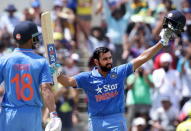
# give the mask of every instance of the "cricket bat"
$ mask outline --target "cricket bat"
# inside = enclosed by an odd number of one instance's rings
[[[46,11],[41,14],[41,21],[42,31],[43,41],[45,48],[45,53],[46,51],[45,55],[49,62],[50,66],[54,68],[56,65],[56,51],[54,43],[53,34],[53,25],[50,12]],[[57,83],[56,73],[56,71],[53,75],[54,84],[56,81]]]

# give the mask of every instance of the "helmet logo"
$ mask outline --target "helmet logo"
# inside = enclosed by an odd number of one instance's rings
[[[168,16],[168,17],[172,17],[173,15],[173,13],[169,13]]]
[[[16,39],[19,40],[21,39],[21,35],[20,34],[16,34]]]

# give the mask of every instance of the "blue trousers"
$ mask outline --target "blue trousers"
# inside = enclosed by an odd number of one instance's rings
[[[89,131],[127,131],[127,122],[125,117],[123,113],[118,113],[120,114],[115,114],[106,116],[90,117],[89,120]]]
[[[24,106],[25,107],[13,108],[8,108],[2,107],[0,114],[0,131],[42,131],[42,119],[41,115],[42,115],[40,107]]]

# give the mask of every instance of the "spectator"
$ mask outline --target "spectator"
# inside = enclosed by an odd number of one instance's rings
[[[58,18],[59,14],[62,10],[64,6],[64,4],[62,0],[54,0],[52,14],[52,18],[54,21]]]
[[[76,66],[74,59],[70,58],[72,57],[68,57],[66,58],[65,59],[63,68],[63,72],[67,73],[66,74],[66,75],[71,76],[78,74],[80,71],[79,67]]]
[[[186,120],[182,122],[177,126],[176,131],[187,131],[191,130],[191,113],[190,113],[187,120]]]
[[[77,13],[76,11],[78,19],[80,21],[78,21],[80,25],[81,29],[82,27],[86,35],[89,35],[90,31],[91,24],[92,14],[92,2],[94,1],[90,0],[77,0]]]
[[[73,10],[73,11],[76,15],[77,2],[77,0],[67,0],[67,7]]]
[[[16,46],[16,43],[13,43],[13,41],[10,34],[8,32],[4,32],[1,37],[1,41],[2,43],[5,47],[3,54],[5,55],[6,53],[6,55],[12,52]]]
[[[167,11],[168,12],[169,12],[175,9],[175,5],[174,7],[173,2],[172,0],[162,0],[162,3]]]
[[[158,4],[159,6],[160,2],[161,1],[155,0],[146,0],[148,3],[149,8],[150,12],[150,14],[153,14],[155,11],[157,7]]]
[[[57,15],[59,16],[57,20],[56,18],[55,25],[55,32],[59,32],[63,33],[64,38],[62,42],[64,43],[68,43],[71,47],[70,51],[71,50],[72,50],[77,47],[76,43],[75,38],[76,40],[75,36],[76,34],[75,25],[76,17],[74,13],[71,9],[67,8],[63,8],[61,12]]]
[[[78,119],[75,113],[76,107],[75,99],[74,99],[75,97],[72,92],[74,92],[76,91],[71,88],[61,88],[60,90],[56,91],[55,95],[56,101],[56,111],[58,112],[58,116],[61,118],[62,122],[62,131],[74,131],[74,125],[78,123]]]
[[[185,120],[188,116],[189,113],[191,113],[190,111],[191,107],[191,97],[185,104],[184,102],[183,108],[182,106],[181,111],[179,117],[180,121],[181,121]]]
[[[16,7],[12,4],[9,4],[5,9],[5,10],[7,13],[7,14],[1,17],[0,22],[0,27],[4,32],[8,32],[8,33],[12,34],[13,30],[15,26],[16,25],[18,24],[20,20],[19,19],[16,15],[15,17],[15,12],[17,11]]]
[[[180,91],[181,91],[180,80],[179,73],[178,71],[171,68],[172,58],[172,56],[168,53],[163,53],[160,57],[161,68],[157,69],[153,71],[153,82],[155,87],[154,90],[153,98],[153,102],[152,107],[153,105],[153,110],[160,106],[160,96],[163,95],[167,95],[170,97],[172,104],[172,106],[179,110],[179,103],[182,97]]]
[[[169,51],[165,51],[166,49],[163,49],[163,51],[161,51],[160,53],[156,55],[156,57],[154,58],[154,65],[153,66],[155,70],[161,68],[162,65],[162,63],[161,63],[160,58],[165,53]],[[170,64],[170,68],[172,68],[172,69],[176,69],[176,67],[177,66],[175,62],[176,62],[174,58],[172,60],[171,64]],[[172,54],[170,53],[170,54]],[[168,50],[168,49],[167,49]]]
[[[185,56],[179,59],[177,67],[177,69],[180,73],[180,78],[182,86],[182,91],[181,93],[183,96],[181,103],[181,108],[183,105],[183,104],[191,98],[191,86],[190,88],[191,82],[191,45],[189,45],[186,49]]]
[[[153,28],[152,32],[154,40],[156,40],[160,39],[158,36],[159,33],[162,28],[163,20],[164,16],[167,14],[167,10],[162,2],[162,0],[159,5],[158,3],[157,9],[156,7],[155,11],[153,15],[155,19],[156,22],[157,23],[153,24]]]
[[[110,7],[109,3],[106,3],[109,1],[104,1],[103,7],[104,11],[104,21],[106,22],[107,26],[107,31],[106,35],[110,40],[113,45],[114,43],[115,50],[113,53],[113,59],[114,65],[122,64],[126,62],[126,59],[123,59],[122,56],[125,50],[126,52],[127,48],[124,42],[123,44],[123,36],[125,33],[126,28],[129,21],[130,14],[131,13],[127,11],[127,7],[130,5],[127,3],[119,3],[120,1],[114,4],[119,4],[115,10],[111,10]]]
[[[152,124],[152,130],[154,131],[158,130],[159,131],[173,131],[175,130],[176,122],[177,124],[178,111],[177,109],[173,107],[169,96],[165,96],[163,95],[161,99],[161,104],[163,105],[159,107],[151,114]]]
[[[128,37],[130,45],[130,55],[133,55],[131,56],[136,57],[140,55],[144,50],[152,45],[152,38],[151,34],[150,36],[151,32],[149,28],[149,25],[145,24],[147,23],[140,22],[134,23],[134,26],[133,25],[133,23],[131,23],[133,27],[132,29],[128,35],[128,33],[126,34]],[[127,29],[127,32],[129,32],[128,30],[130,29]]]
[[[187,8],[189,7],[186,8],[185,6],[183,9],[182,7],[182,10],[186,18],[187,19],[185,28],[185,32],[182,33],[182,40],[184,45],[182,46],[188,46],[191,42],[191,35],[190,37],[191,33],[191,7]]]
[[[24,14],[22,21],[33,21],[34,19],[34,9],[32,8],[25,8],[23,12],[23,16]]]
[[[54,32],[53,35],[54,40],[55,44],[55,45],[56,50],[60,50],[60,49],[64,48],[68,49],[64,46],[66,45],[61,41],[64,39],[63,33],[59,32]]]
[[[133,126],[131,131],[145,131],[146,129],[146,120],[145,119],[141,117],[138,117],[134,119],[133,122]]]
[[[133,14],[138,14],[143,12],[141,11],[144,11],[148,9],[148,5],[146,1],[145,3],[145,0],[133,0],[132,4],[131,5],[133,12]]]
[[[189,0],[182,0],[181,3],[181,7],[183,10],[186,9],[190,9],[191,8],[191,4],[190,4]]]
[[[34,0],[31,2],[31,6],[34,11],[33,14],[34,12],[33,16],[34,14],[34,20],[33,20],[37,25],[41,25],[41,19],[40,19],[42,11],[41,13],[41,5],[40,0]]]
[[[106,37],[104,32],[102,28],[100,27],[92,27],[90,34],[88,44],[88,48],[89,46],[88,50],[90,54],[98,47],[104,47],[102,46],[110,48],[112,51],[113,49],[114,48],[112,44],[110,44],[109,38]]]
[[[136,73],[131,75],[127,78],[127,89],[129,90],[128,93],[127,97],[128,113],[128,119],[129,129],[131,128],[133,120],[136,116],[136,115],[141,114],[148,116],[149,116],[149,113],[151,105],[151,99],[150,88],[152,88],[154,86],[152,82],[152,77],[150,73],[146,70],[146,64],[144,64],[144,65],[140,67]]]

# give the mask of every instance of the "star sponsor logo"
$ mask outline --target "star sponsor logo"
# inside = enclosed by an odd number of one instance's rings
[[[99,87],[96,89],[97,93],[97,94],[102,93],[102,88]]]
[[[107,85],[103,85],[101,86],[99,85],[95,90],[97,93],[97,95],[95,95],[96,102],[98,102],[112,98],[118,95],[119,94],[117,90],[118,86],[118,84],[113,84],[109,85],[111,84],[105,84]]]
[[[107,93],[105,92],[116,90],[118,88],[118,84],[113,84],[109,85],[111,84],[108,84],[104,85],[102,87],[98,86],[95,90],[96,90],[97,94],[103,93]]]

